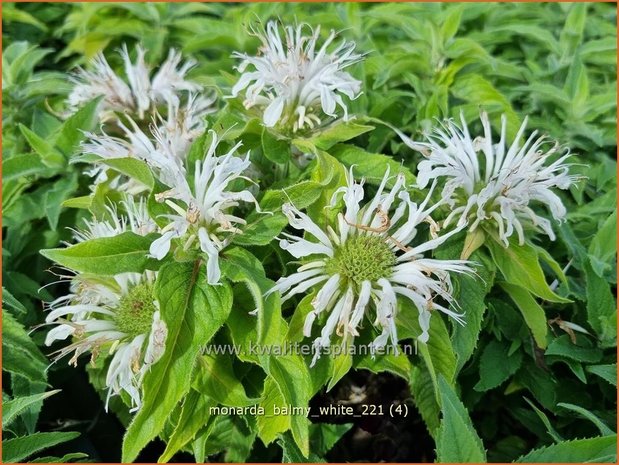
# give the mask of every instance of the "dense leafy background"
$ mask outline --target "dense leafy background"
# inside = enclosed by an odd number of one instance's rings
[[[185,429],[164,429],[169,445],[154,441],[138,457],[143,461],[204,459],[238,461],[303,460],[303,447],[311,446],[310,460],[475,461],[614,461],[616,412],[616,7],[612,4],[265,4],[47,4],[3,4],[3,423],[5,431],[4,461],[22,460],[53,453],[61,461],[80,460],[83,452],[96,461],[119,461],[126,417],[104,412],[100,395],[90,384],[83,361],[78,370],[59,362],[48,370],[42,331],[27,332],[44,319],[41,301],[49,301],[63,289],[42,286],[56,280],[40,250],[57,247],[86,211],[63,201],[89,194],[88,181],[81,173],[83,166],[70,163],[83,134],[97,125],[88,107],[73,119],[62,121],[63,100],[70,88],[65,73],[105,49],[114,65],[120,65],[114,52],[122,43],[142,43],[149,51],[148,59],[157,64],[172,46],[199,60],[191,78],[226,95],[235,80],[231,51],[255,51],[256,40],[245,33],[247,23],[277,17],[340,30],[369,56],[351,72],[363,81],[364,94],[351,105],[352,112],[386,121],[416,136],[437,117],[456,116],[462,111],[471,123],[483,107],[496,123],[501,112],[507,115],[512,136],[526,114],[531,126],[570,146],[579,164],[574,169],[588,176],[565,197],[569,220],[558,228],[558,241],[535,240],[546,277],[562,276],[546,252],[562,267],[570,265],[555,291],[569,303],[534,299],[513,284],[494,282],[495,277],[532,273],[528,253],[513,247],[514,257],[501,259],[496,249],[472,257],[489,263],[484,272],[485,287],[467,278],[458,281],[458,298],[466,304],[468,326],[455,328],[434,316],[431,343],[406,363],[375,363],[368,359],[354,360],[354,368],[331,391],[295,390],[284,400],[286,376],[303,386],[309,377],[300,358],[260,361],[270,375],[261,393],[250,381],[258,376],[255,360],[243,360],[232,367],[204,357],[204,370],[227,374],[225,388],[239,394],[233,402],[247,402],[271,392],[262,403],[307,402],[316,407],[349,398],[353,385],[366,387],[369,403],[406,402],[412,411],[406,419],[377,418],[352,421],[346,417],[324,418],[324,423],[279,425],[263,424],[261,419],[192,421],[191,412],[206,412],[223,387],[204,378],[182,388],[190,394],[172,416]],[[342,145],[326,136],[312,143],[328,153],[298,191],[298,203],[312,204],[326,180],[339,176],[333,157],[347,166],[358,163],[358,173],[376,181],[390,162],[414,173],[418,158],[386,126],[377,124],[370,133],[360,126],[350,130],[360,135]],[[286,258],[266,239],[256,236],[245,245],[263,262],[261,267],[239,249],[230,253],[227,274],[237,300],[254,304],[243,283],[258,293],[285,270]],[[227,324],[215,337],[244,344],[250,336],[273,342],[286,321],[262,322],[248,333],[252,320],[229,310],[230,288],[206,299],[222,303],[212,317]],[[280,161],[260,127],[235,126],[246,147],[264,155],[266,164]],[[156,431],[149,431],[147,414],[141,414],[129,430],[125,453],[134,456]],[[161,271],[189,286],[192,269],[173,264]],[[205,299],[204,291],[175,286],[169,304],[189,293],[192,299]],[[167,414],[176,403],[153,398],[152,416]],[[562,320],[584,326],[591,335],[578,334],[574,344]],[[264,206],[276,205],[282,198],[275,189],[260,200]],[[190,447],[181,432],[197,434]],[[210,126],[229,125],[233,121],[213,119]],[[263,304],[270,309],[279,304],[268,300]]]

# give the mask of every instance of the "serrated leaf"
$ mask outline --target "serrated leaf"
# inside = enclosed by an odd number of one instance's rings
[[[59,389],[25,397],[18,397],[2,403],[2,424],[3,428],[7,427],[25,410],[30,406],[36,403],[38,403],[51,396],[61,391]]]
[[[3,312],[2,331],[2,369],[14,375],[18,375],[27,379],[32,383],[46,383],[46,370],[48,363],[46,359],[32,340],[31,340],[23,326],[8,312]]]
[[[507,282],[521,287],[535,295],[548,301],[561,303],[570,301],[557,295],[549,288],[539,262],[538,254],[534,248],[527,244],[521,246],[512,240],[507,248],[495,240],[488,240],[487,244],[493,259]]]
[[[405,178],[407,185],[414,185],[416,179],[413,173],[407,168],[393,158],[387,155],[371,153],[353,145],[343,144],[338,144],[330,149],[330,154],[341,162],[347,167],[353,166],[353,172],[356,177],[366,179],[368,183],[378,185],[383,179],[387,169],[389,169],[391,176],[401,173]],[[392,186],[395,181],[395,177],[387,183]]]
[[[101,163],[129,177],[138,181],[150,189],[153,189],[154,185],[154,178],[150,169],[144,161],[134,158],[125,157],[127,158],[116,158],[101,160]]]
[[[95,127],[98,121],[98,111],[99,103],[103,97],[101,96],[89,102],[68,118],[64,122],[56,131],[52,138],[57,148],[64,153],[67,159],[75,152],[77,151],[78,145],[86,136],[85,132],[92,131]]]
[[[547,319],[544,310],[535,300],[527,290],[517,285],[509,283],[503,282],[500,285],[512,299],[522,314],[525,321],[530,330],[537,345],[541,348],[545,348],[547,344],[546,336],[548,331],[547,324]]]
[[[599,276],[587,261],[584,265],[584,269],[586,281],[587,313],[587,321],[592,328],[605,345],[612,346],[616,345],[617,337],[617,310],[615,297],[607,280]]]
[[[196,435],[205,425],[212,424],[212,420],[210,412],[210,408],[217,405],[216,401],[192,389],[185,398],[182,407],[180,417],[169,440],[164,451],[158,460],[159,464],[167,462],[180,450],[188,443],[193,440]],[[204,430],[203,434],[209,432]]]
[[[328,150],[334,145],[338,143],[347,141],[374,129],[374,126],[365,125],[352,121],[341,121],[331,125],[322,131],[308,139],[295,139],[291,142],[300,149],[312,152],[311,147],[315,147],[321,150]]]
[[[269,129],[265,127],[262,132],[261,141],[263,153],[266,158],[274,162],[282,164],[287,163],[291,157],[291,148],[290,141],[286,139],[279,139],[269,131]]]
[[[343,350],[342,352],[334,357],[333,362],[331,368],[331,373],[329,382],[327,388],[327,392],[331,390],[348,372],[352,367],[352,356],[349,350]]]
[[[162,357],[144,377],[143,386],[144,393],[142,406],[130,425],[124,438],[122,452],[123,462],[132,462],[145,446],[161,432],[170,413],[190,389],[190,374],[200,350],[213,336],[223,324],[231,310],[232,294],[230,287],[225,284],[211,286],[206,283],[204,265],[199,262],[193,263],[170,263],[160,270],[155,287],[155,294],[159,302],[162,320],[166,323],[168,330],[166,349]]]
[[[573,343],[568,335],[563,335],[554,339],[548,346],[545,352],[545,356],[560,356],[580,362],[594,363],[599,362],[602,358],[603,354],[600,349],[593,347],[584,347]]]
[[[583,417],[589,420],[598,428],[600,432],[603,436],[613,435],[616,433],[611,429],[601,420],[594,414],[588,410],[580,406],[568,403],[558,403],[557,406],[570,410],[577,413]]]
[[[233,243],[244,246],[259,245],[267,245],[273,242],[274,238],[277,237],[288,223],[287,219],[283,214],[279,213],[270,214],[265,212],[253,214],[247,219],[247,224],[243,229],[243,233],[233,237]]]
[[[196,366],[196,374],[192,383],[192,387],[198,392],[222,405],[234,407],[243,407],[253,405],[258,403],[259,399],[252,399],[247,396],[245,389],[239,378],[235,375],[232,365],[232,360],[228,354],[220,355],[210,355],[206,354],[199,357]]]
[[[517,463],[542,463],[546,462],[561,463],[570,463],[601,462],[612,463],[616,462],[617,435],[567,441],[534,450],[516,460]]]
[[[480,379],[473,389],[479,391],[486,391],[498,387],[504,382],[520,368],[522,360],[522,352],[519,350],[509,355],[509,345],[493,340],[485,347],[480,359]]]
[[[156,235],[152,234],[145,236],[138,235],[131,232],[126,232],[116,236],[91,239],[66,248],[44,249],[39,252],[47,258],[69,268],[79,272],[112,275],[127,272],[143,272],[146,268],[155,269],[159,266],[158,261],[149,257],[149,248]]]
[[[78,432],[38,432],[31,435],[9,439],[2,441],[2,461],[5,463],[15,463],[20,462],[40,451],[71,440],[79,436]]]
[[[440,426],[436,438],[437,462],[466,463],[482,463],[486,461],[486,456],[484,446],[473,426],[466,409],[457,396],[453,389],[443,376],[439,376],[438,383],[442,417]]]
[[[32,148],[40,157],[43,164],[52,169],[58,169],[64,167],[66,164],[66,160],[62,153],[61,153],[50,143],[36,134],[31,130],[25,126],[20,124],[19,126],[20,130]]]
[[[615,364],[599,365],[592,365],[586,367],[586,371],[594,374],[600,377],[608,382],[614,386],[617,386],[617,367],[616,362]]]

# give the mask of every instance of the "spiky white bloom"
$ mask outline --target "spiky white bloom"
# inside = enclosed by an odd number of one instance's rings
[[[103,54],[99,53],[92,61],[90,70],[81,69],[71,78],[75,85],[67,100],[70,110],[75,111],[83,105],[98,96],[104,96],[99,110],[100,118],[104,120],[112,117],[114,112],[135,114],[140,119],[144,118],[145,113],[161,104],[180,106],[182,92],[196,93],[202,90],[201,86],[185,78],[186,74],[196,63],[190,59],[181,64],[181,54],[174,50],[170,50],[169,55],[151,79],[151,71],[145,61],[145,50],[138,45],[136,49],[137,57],[135,63],[131,61],[126,45],[122,47],[121,52],[128,84],[113,71]],[[212,96],[201,95],[198,99],[204,111],[210,110],[214,100]]]
[[[245,90],[244,104],[247,109],[256,106],[264,109],[263,120],[265,126],[288,125],[293,131],[322,124],[323,113],[335,118],[337,105],[343,110],[345,120],[348,116],[348,110],[341,94],[353,100],[360,95],[361,82],[355,79],[344,69],[361,60],[363,55],[354,53],[355,44],[344,40],[333,51],[328,52],[329,47],[336,37],[336,33],[332,31],[326,41],[317,49],[320,27],[313,30],[306,24],[284,27],[284,38],[283,42],[277,21],[269,21],[266,26],[266,31],[254,33],[263,42],[258,55],[252,56],[243,53],[235,52],[233,56],[242,60],[237,69],[242,74],[232,90],[232,96],[236,97],[241,91]],[[304,35],[305,26],[311,31],[309,36]],[[251,66],[254,70],[247,70]]]
[[[111,358],[106,377],[107,396],[106,409],[111,396],[126,392],[130,397],[133,410],[137,410],[141,404],[140,388],[143,377],[150,367],[159,360],[165,349],[167,330],[165,323],[161,320],[157,302],[153,296],[152,289],[156,276],[155,272],[147,271],[143,273],[124,273],[109,277],[103,277],[77,273],[70,278],[70,293],[60,297],[49,304],[50,313],[46,316],[46,323],[54,326],[46,336],[45,344],[49,346],[55,342],[73,338],[72,343],[55,352],[55,361],[73,353],[69,363],[75,365],[80,355],[90,353],[93,364],[102,351],[108,350]],[[115,208],[109,208],[109,213],[114,215],[111,221],[87,221],[85,231],[76,232],[76,240],[80,241],[104,237],[110,237],[128,231],[143,235],[153,231],[154,227],[148,222],[143,203],[125,202],[128,217],[117,217]]]
[[[458,126],[454,121],[448,120],[427,137],[427,142],[413,142],[409,139],[403,139],[410,146],[426,153],[426,159],[419,163],[417,181],[419,187],[423,188],[432,180],[444,178],[443,197],[448,197],[452,209],[444,224],[446,225],[456,219],[461,226],[468,221],[471,232],[483,224],[496,223],[500,239],[507,245],[509,237],[516,231],[521,245],[525,242],[524,223],[530,223],[548,235],[551,240],[555,239],[550,220],[537,214],[530,206],[533,201],[546,205],[555,221],[564,219],[566,210],[561,200],[551,188],[568,189],[579,177],[569,174],[570,165],[565,163],[570,155],[568,150],[551,159],[561,150],[558,142],[546,148],[547,140],[545,136],[538,137],[536,130],[522,143],[527,121],[526,117],[510,147],[506,141],[506,117],[502,117],[500,140],[493,144],[491,126],[487,115],[484,111],[480,117],[485,134],[474,139],[470,135],[464,116],[461,115],[462,127]]]
[[[205,132],[205,123],[202,117],[205,111],[200,100],[194,96],[190,96],[184,107],[172,102],[168,104],[167,117],[163,117],[159,112],[155,111],[150,128],[150,132],[145,132],[130,116],[126,116],[127,124],[120,120],[116,121],[119,129],[124,133],[122,137],[109,135],[103,131],[99,133],[86,133],[86,138],[81,147],[81,153],[97,155],[105,160],[130,157],[139,159],[144,161],[155,170],[161,170],[163,166],[174,165],[181,167],[194,140]],[[133,179],[124,180],[114,185],[116,189],[133,193],[139,192],[145,188]],[[96,163],[94,168],[88,173],[95,178],[95,183],[107,181],[106,166]]]
[[[430,214],[439,204],[429,206],[430,193],[419,205],[411,200],[402,175],[397,175],[393,187],[387,192],[385,188],[390,179],[387,171],[373,199],[361,206],[364,195],[363,181],[356,183],[350,170],[347,186],[339,189],[332,198],[331,206],[335,206],[341,194],[345,204],[345,212],[338,214],[335,230],[328,226],[326,233],[308,216],[289,204],[284,205],[283,210],[293,228],[304,231],[316,240],[311,240],[287,234],[280,241],[280,246],[296,258],[308,259],[295,273],[280,279],[269,292],[281,292],[284,300],[314,288],[317,292],[311,303],[313,310],[307,315],[303,331],[306,337],[310,336],[314,320],[323,313],[329,314],[319,337],[314,341],[315,355],[312,364],[319,358],[321,348],[330,346],[334,331],[346,341],[359,334],[358,329],[371,306],[375,314],[374,324],[382,331],[370,347],[374,349],[385,346],[389,340],[397,347],[396,317],[407,319],[409,315],[398,316],[398,297],[410,300],[417,309],[421,333],[418,338],[422,342],[427,342],[431,311],[436,309],[463,323],[462,316],[447,308],[453,301],[450,273],[470,273],[469,262],[462,260],[441,260],[428,258],[424,255],[439,246],[459,230],[438,236]],[[417,238],[418,226],[424,222],[429,222],[433,239],[412,242]],[[441,297],[447,305],[436,302]]]
[[[211,131],[212,141],[204,159],[196,162],[192,185],[187,179],[185,170],[173,165],[161,170],[162,181],[173,188],[156,196],[157,199],[170,207],[175,213],[164,215],[171,222],[161,230],[162,236],[151,244],[150,251],[151,255],[158,259],[165,257],[170,250],[172,239],[182,238],[184,250],[188,250],[197,240],[201,250],[207,256],[206,271],[208,284],[218,284],[220,277],[219,252],[228,245],[232,235],[243,232],[236,226],[245,224],[244,220],[231,214],[229,210],[243,202],[257,202],[250,190],[232,191],[230,184],[237,179],[250,180],[242,174],[250,166],[249,153],[244,159],[234,156],[242,143],[238,143],[223,156],[216,156],[215,152],[218,144],[218,139],[215,131]]]

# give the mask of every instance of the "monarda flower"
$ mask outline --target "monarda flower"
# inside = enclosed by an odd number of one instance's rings
[[[234,156],[241,144],[237,144],[223,156],[216,156],[215,152],[218,144],[218,138],[212,130],[212,142],[204,159],[196,162],[193,174],[193,183],[187,180],[186,170],[173,165],[161,170],[162,181],[173,188],[156,196],[157,200],[169,206],[173,212],[164,216],[171,222],[161,230],[162,236],[151,244],[150,251],[151,255],[158,259],[164,258],[170,250],[172,240],[180,239],[183,250],[187,251],[197,242],[201,251],[206,255],[206,275],[209,284],[218,284],[220,277],[219,252],[228,245],[233,235],[243,233],[237,226],[246,224],[244,220],[233,215],[230,210],[241,202],[253,202],[257,204],[253,194],[248,190],[233,191],[231,184],[236,180],[242,179],[251,181],[242,174],[250,165],[249,154],[244,158]]]
[[[328,49],[337,35],[333,31],[319,49],[317,47],[319,38],[320,28],[313,30],[306,24],[284,27],[284,41],[280,34],[280,29],[276,21],[269,21],[264,32],[255,33],[262,43],[258,55],[254,56],[236,52],[232,55],[242,60],[237,69],[242,74],[232,90],[232,96],[236,97],[241,91],[245,90],[244,106],[248,109],[257,106],[263,109],[263,121],[266,127],[280,126],[296,131],[322,124],[324,115],[335,118],[337,105],[343,110],[345,120],[348,115],[348,109],[342,98],[342,94],[353,100],[360,94],[361,82],[355,79],[344,69],[361,60],[363,55],[354,53],[355,46],[353,42],[343,41],[329,53]],[[304,28],[309,29],[310,35],[304,35]]]
[[[536,202],[546,206],[555,220],[564,220],[566,210],[561,200],[552,189],[568,189],[579,177],[569,174],[570,165],[565,163],[570,155],[568,149],[560,153],[559,143],[548,144],[546,136],[538,137],[536,130],[525,141],[523,137],[527,122],[526,118],[511,145],[506,143],[506,117],[502,117],[501,133],[498,142],[493,142],[490,124],[487,114],[482,112],[481,121],[484,131],[483,136],[472,139],[463,116],[461,128],[450,119],[427,136],[427,142],[414,142],[404,137],[406,144],[425,153],[426,159],[419,163],[417,181],[419,187],[423,188],[432,180],[442,178],[444,183],[442,196],[447,199],[452,209],[444,224],[448,224],[457,219],[459,226],[468,222],[470,231],[493,224],[506,247],[509,237],[516,231],[521,246],[525,241],[524,224],[530,224],[546,233],[551,240],[555,239],[550,220],[536,213],[531,206]]]
[[[81,152],[86,155],[95,155],[105,160],[120,158],[137,158],[147,163],[153,170],[157,171],[171,164],[181,168],[191,146],[195,139],[205,132],[205,123],[203,118],[205,109],[200,107],[201,102],[191,95],[185,105],[179,107],[176,103],[169,103],[166,118],[155,110],[149,129],[145,130],[134,120],[129,115],[125,116],[126,124],[119,119],[116,123],[120,135],[110,135],[105,132],[97,133],[86,133],[86,139],[81,145]],[[122,178],[114,183],[112,187],[118,190],[135,193],[143,190],[144,186],[139,185],[135,180]],[[95,184],[109,180],[106,173],[107,167],[95,162],[95,167],[87,173],[95,178]]]
[[[182,93],[196,93],[202,90],[201,86],[185,78],[187,73],[196,63],[190,59],[181,65],[181,54],[171,49],[168,56],[151,79],[151,71],[145,61],[145,51],[139,46],[135,47],[137,56],[135,63],[131,61],[127,48],[123,46],[121,52],[128,84],[113,71],[103,54],[99,53],[92,61],[90,71],[80,68],[72,78],[75,85],[66,102],[73,113],[86,103],[99,96],[104,96],[99,110],[100,120],[114,119],[114,112],[131,114],[142,120],[146,112],[155,109],[159,105],[174,105],[180,107]],[[200,95],[198,98],[200,102],[198,106],[205,112],[209,111],[214,100],[211,96]]]
[[[319,358],[321,349],[330,345],[334,332],[342,338],[344,345],[357,336],[365,315],[373,308],[373,324],[381,331],[371,344],[372,349],[383,347],[390,341],[397,348],[396,318],[410,318],[410,315],[398,315],[398,298],[409,299],[417,309],[421,333],[418,338],[422,342],[427,342],[431,310],[438,310],[447,314],[460,323],[462,316],[447,308],[453,301],[450,273],[471,273],[468,262],[461,260],[439,260],[425,257],[429,253],[458,231],[458,229],[438,237],[430,214],[439,204],[428,206],[430,193],[419,206],[409,198],[403,175],[398,175],[390,191],[385,190],[390,175],[387,171],[373,199],[361,207],[364,194],[363,181],[356,183],[350,170],[346,187],[340,188],[334,195],[330,205],[335,206],[341,194],[346,210],[338,214],[335,229],[329,226],[325,232],[308,216],[289,204],[284,205],[283,210],[293,228],[307,232],[314,240],[286,234],[279,244],[294,257],[304,259],[304,263],[294,274],[280,279],[269,292],[281,292],[284,300],[312,289],[317,292],[311,303],[313,310],[307,315],[303,331],[306,337],[310,337],[314,321],[324,313],[328,314],[320,335],[314,342],[315,354],[312,364]],[[432,236],[429,240],[418,240],[418,226],[424,222],[429,223]],[[446,305],[439,303],[441,298]]]
[[[49,304],[50,313],[46,316],[46,323],[54,326],[47,334],[45,344],[49,346],[55,342],[72,338],[73,342],[54,353],[55,361],[73,353],[69,363],[75,366],[81,354],[90,353],[93,364],[99,355],[107,352],[111,357],[106,377],[107,395],[106,408],[111,396],[126,392],[130,397],[132,410],[137,410],[141,404],[141,382],[148,369],[159,360],[165,349],[167,330],[165,323],[161,320],[157,302],[153,294],[153,288],[156,277],[156,272],[147,271],[143,273],[124,273],[113,276],[97,276],[79,273],[70,277],[70,293],[60,297]],[[129,230],[137,234],[146,234],[155,230],[155,225],[146,221],[145,204],[128,202],[124,204],[128,212],[128,217],[116,217],[111,221],[88,221],[84,231],[76,231],[77,242],[104,237],[111,237]],[[116,210],[110,207],[109,212],[115,214]]]

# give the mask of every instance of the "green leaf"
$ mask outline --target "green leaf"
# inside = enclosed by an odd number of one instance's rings
[[[92,239],[65,248],[47,249],[41,250],[41,254],[47,258],[69,268],[79,272],[109,275],[113,275],[125,272],[143,272],[146,268],[155,269],[158,265],[158,261],[148,257],[150,245],[156,235],[141,236],[128,231],[117,236]]]
[[[327,388],[327,392],[331,390],[337,383],[340,380],[348,373],[352,366],[352,356],[349,350],[343,350],[342,352],[334,357],[333,362],[331,368],[331,376]]]
[[[258,436],[266,446],[277,438],[279,434],[289,430],[291,426],[291,416],[287,415],[273,415],[274,407],[282,408],[287,404],[277,384],[273,378],[267,377],[264,384],[260,406],[264,408],[265,414],[257,417]]]
[[[323,456],[332,449],[332,448],[339,440],[346,433],[353,427],[353,423],[345,424],[314,423],[310,425],[310,442],[312,452],[318,456]]]
[[[492,264],[486,263],[487,259],[479,253],[475,253],[471,259],[483,265],[477,268],[478,277],[458,275],[458,288],[457,293],[454,297],[459,304],[460,310],[465,315],[466,325],[455,325],[451,336],[451,340],[457,359],[456,373],[460,371],[473,354],[477,345],[486,308],[485,298],[493,284],[494,278],[494,272]]]
[[[524,396],[524,400],[530,405],[541,420],[545,427],[548,433],[552,438],[556,442],[560,442],[564,440],[561,436],[552,425],[547,415],[541,410],[531,401]]]
[[[180,450],[187,444],[192,441],[198,432],[206,425],[212,424],[210,408],[216,406],[216,401],[192,389],[184,400],[179,419],[169,440],[166,445],[166,448],[158,460],[159,464],[167,462]]]
[[[434,437],[440,425],[439,418],[440,408],[438,403],[434,380],[433,380],[427,367],[423,364],[420,366],[412,366],[409,384],[416,406],[419,411],[430,434]]]
[[[247,219],[247,224],[243,229],[243,233],[233,237],[233,243],[244,246],[258,245],[258,246],[271,244],[274,238],[278,236],[283,229],[288,223],[287,219],[283,214],[279,213],[270,214],[266,213],[258,213],[250,215]]]
[[[36,403],[38,403],[51,396],[61,391],[59,389],[25,397],[17,397],[3,403],[2,414],[2,422],[3,428],[7,427],[25,410],[30,406]]]
[[[376,357],[372,358],[371,355],[364,355],[359,361],[355,361],[355,369],[366,369],[376,373],[389,372],[401,377],[407,381],[410,377],[412,366],[410,361],[406,354],[401,352],[397,355],[389,353],[381,354],[380,357]]]
[[[447,12],[445,19],[442,23],[440,29],[440,33],[443,43],[445,44],[455,36],[457,32],[459,27],[463,9],[462,5],[453,5]]]
[[[291,157],[291,148],[290,141],[286,139],[279,139],[265,127],[263,130],[261,138],[262,148],[264,156],[271,161],[282,164],[287,163]]]
[[[2,178],[3,182],[28,176],[35,176],[48,177],[52,175],[55,171],[43,162],[41,156],[37,153],[29,153],[27,154],[17,155],[2,160]]]
[[[617,212],[615,211],[608,217],[602,226],[597,232],[590,243],[588,251],[592,268],[598,276],[603,277],[605,271],[611,269],[617,253],[617,245],[616,241],[617,235]]]
[[[252,316],[252,325],[256,330],[256,338],[253,342],[263,345],[275,345],[282,342],[285,331],[285,323],[281,316],[280,295],[274,292],[265,299],[264,294],[274,286],[274,282],[266,278],[262,264],[249,252],[240,248],[233,248],[225,251],[224,259],[221,263],[223,275],[233,282],[245,284],[253,297],[257,316],[257,323]]]
[[[2,461],[5,463],[12,463],[23,462],[23,460],[42,450],[49,448],[61,443],[69,441],[79,436],[78,432],[38,432],[31,435],[9,439],[2,441]]]
[[[598,437],[586,439],[579,439],[563,442],[534,450],[516,460],[519,463],[570,463],[601,462],[612,463],[616,462],[616,456],[617,438],[615,434],[612,436]]]
[[[370,183],[378,185],[383,179],[388,168],[392,177],[400,172],[405,178],[407,185],[411,186],[415,184],[415,176],[411,171],[392,157],[386,155],[371,153],[353,145],[343,144],[338,144],[330,149],[330,154],[341,162],[347,167],[354,166],[353,171],[356,177],[363,177]],[[395,176],[388,184],[394,185],[395,180]]]
[[[101,160],[101,163],[129,177],[138,181],[150,189],[153,189],[154,185],[154,179],[151,170],[145,162],[139,159],[126,157],[127,158],[117,158]]]
[[[86,136],[84,132],[92,131],[95,127],[98,121],[98,110],[100,101],[104,97],[100,96],[89,102],[68,118],[64,122],[57,130],[53,137],[56,147],[65,154],[67,159],[76,152],[79,144]]]
[[[241,407],[253,405],[258,403],[259,399],[252,399],[247,396],[245,389],[239,378],[234,374],[230,356],[227,354],[218,356],[210,355],[199,356],[196,368],[196,374],[192,386],[196,391],[220,404],[233,407]]]
[[[78,189],[78,178],[77,173],[72,172],[56,181],[45,193],[44,198],[44,203],[45,211],[51,230],[55,231],[57,227],[61,211],[63,207],[63,202]]]
[[[273,356],[265,358],[266,364],[262,364],[265,371],[272,377],[280,391],[283,398],[287,405],[297,407],[307,406],[312,394],[312,384],[308,369],[302,357],[294,355],[286,355],[277,357]],[[299,415],[292,415],[290,421],[292,435],[303,456],[309,457],[309,422],[306,417]]]
[[[588,410],[580,406],[568,403],[558,403],[557,406],[562,407],[569,410],[577,413],[585,418],[589,420],[599,429],[600,433],[604,436],[614,435],[616,433],[611,429],[594,414]]]
[[[590,263],[585,263],[584,268],[586,281],[587,313],[587,321],[605,346],[612,346],[616,345],[617,337],[617,310],[615,297],[608,281],[595,273]]]
[[[507,282],[521,287],[541,298],[553,302],[557,302],[561,303],[570,301],[557,295],[549,288],[539,262],[539,258],[538,254],[534,248],[527,244],[522,246],[513,241],[510,242],[509,247],[505,247],[496,240],[488,240],[486,243],[491,253],[493,259]]]
[[[374,129],[374,126],[365,125],[352,121],[340,121],[329,126],[329,127],[308,139],[295,139],[291,142],[302,151],[307,151],[312,152],[311,147],[315,147],[321,150],[328,150],[337,143],[347,141]]]
[[[504,382],[520,368],[522,360],[522,351],[516,351],[510,355],[510,348],[508,344],[493,340],[485,348],[481,356],[480,363],[480,379],[474,387],[475,391],[486,391],[498,387]]]
[[[146,445],[161,432],[170,413],[190,389],[190,374],[201,348],[208,342],[224,323],[231,309],[232,303],[232,292],[228,285],[209,286],[206,282],[204,265],[198,262],[192,263],[171,263],[163,267],[159,272],[155,288],[155,293],[160,305],[162,320],[166,323],[168,330],[166,349],[162,357],[144,377],[143,386],[144,393],[142,406],[128,429],[123,442],[122,455],[123,462],[132,462]]]
[[[617,367],[616,362],[615,364],[597,365],[586,366],[586,371],[594,374],[600,377],[608,382],[614,386],[617,386]]]
[[[467,411],[448,382],[440,375],[438,382],[442,417],[441,424],[436,437],[437,462],[466,463],[474,462],[481,463],[487,461],[483,444],[472,424]]]
[[[4,287],[2,287],[2,297],[3,309],[12,309],[21,316],[25,316],[28,312],[27,308],[17,299]]]
[[[66,166],[66,160],[62,153],[61,153],[50,143],[36,134],[24,125],[20,124],[19,127],[21,132],[32,148],[41,158],[42,163],[48,167],[53,169],[57,169]]]
[[[79,453],[70,453],[66,454],[61,457],[57,457],[49,456],[42,457],[29,461],[29,463],[78,463],[82,462],[84,463],[88,461],[80,461],[80,459],[88,458],[88,454],[77,452]]]
[[[11,313],[3,312],[2,331],[2,370],[15,375],[21,376],[33,383],[46,383],[46,370],[49,363],[32,340],[31,340],[23,326],[13,317]]]
[[[426,344],[419,344],[419,350],[423,358],[438,389],[437,381],[440,374],[450,383],[454,382],[456,371],[456,356],[445,324],[440,315],[434,315],[430,320],[429,339]]]
[[[593,347],[585,347],[572,343],[568,335],[564,334],[551,342],[545,352],[545,356],[559,356],[580,362],[594,363],[598,362],[602,359],[603,353],[600,349]]]
[[[4,20],[8,23],[13,22],[18,22],[31,25],[43,31],[47,31],[47,27],[44,24],[29,13],[23,10],[19,9],[15,7],[9,7],[10,4],[7,4],[3,9],[2,15]]]
[[[286,433],[281,435],[277,443],[281,446],[283,452],[282,457],[282,463],[323,463],[326,461],[313,452],[308,455],[302,453],[294,441],[290,434]]]
[[[530,330],[537,345],[541,348],[545,348],[547,344],[546,336],[548,331],[547,324],[547,319],[544,310],[535,300],[527,290],[517,285],[501,281],[500,285],[511,298],[519,309],[522,314],[525,321]]]
[[[563,50],[565,55],[571,55],[576,49],[581,42],[585,26],[587,14],[587,5],[583,3],[584,4],[573,3],[571,7],[566,19],[563,29],[561,32],[559,42]]]

